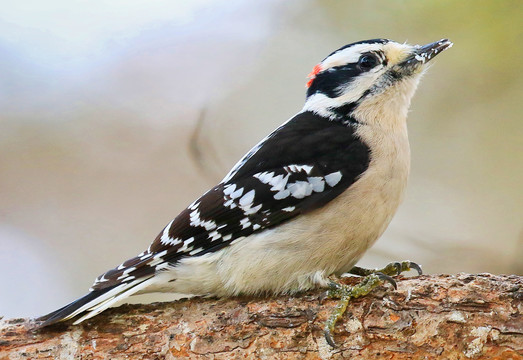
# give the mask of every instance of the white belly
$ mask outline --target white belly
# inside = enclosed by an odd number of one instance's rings
[[[160,290],[194,294],[210,294],[222,296],[271,292],[293,292],[326,285],[326,276],[346,272],[351,269],[364,253],[381,235],[389,224],[401,201],[408,177],[410,158],[406,127],[398,134],[383,133],[377,135],[372,128],[364,127],[359,136],[375,141],[369,167],[362,177],[346,191],[324,207],[298,217],[282,225],[239,240],[218,252],[194,258],[184,258],[172,271],[173,280],[167,287]]]

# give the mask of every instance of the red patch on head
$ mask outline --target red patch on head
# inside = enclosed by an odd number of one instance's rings
[[[310,87],[316,76],[322,69],[321,66],[321,64],[316,64],[313,69],[308,75],[309,80],[308,81],[306,85],[307,88]]]

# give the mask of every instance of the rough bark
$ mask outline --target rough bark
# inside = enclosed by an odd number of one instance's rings
[[[479,359],[523,359],[523,276],[505,276],[460,274],[455,276],[441,275],[399,279],[397,292],[386,286],[377,288],[368,296],[352,301],[344,318],[337,324],[335,338],[340,347],[333,349],[327,345],[323,336],[323,323],[335,305],[335,300],[318,301],[319,291],[296,296],[283,296],[267,298],[193,299],[145,305],[126,305],[108,311],[78,326],[63,324],[41,330],[34,330],[35,323],[27,319],[4,320],[0,322],[0,359],[240,359]],[[350,278],[348,283],[355,283],[358,279]]]

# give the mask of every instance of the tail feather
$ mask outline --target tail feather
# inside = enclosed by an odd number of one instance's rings
[[[139,292],[144,289],[150,286],[150,283],[156,279],[152,278],[146,278],[144,279],[138,279],[125,285],[130,285],[116,294],[100,302],[89,308],[87,313],[73,323],[75,325],[85,320],[95,316],[109,308],[113,306],[120,301]]]
[[[55,323],[68,320],[80,315],[83,316],[73,323],[77,324],[96,315],[110,307],[117,302],[126,298],[147,287],[151,277],[133,280],[129,282],[111,286],[100,290],[94,290],[82,297],[59,309],[36,319],[44,322],[38,326],[45,327]]]
[[[61,308],[50,313],[40,317],[35,320],[40,321],[45,321],[41,325],[42,327],[50,325],[60,321],[64,321],[71,318],[71,314],[75,313],[79,309],[83,307],[87,304],[98,298],[107,292],[112,290],[115,286],[101,290],[97,290],[90,292],[82,297],[68,304]]]

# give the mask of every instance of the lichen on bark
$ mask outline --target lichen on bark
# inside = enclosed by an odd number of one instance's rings
[[[335,300],[318,301],[320,291],[291,296],[256,298],[205,299],[201,298],[186,299],[170,303],[159,303],[144,305],[126,305],[108,311],[80,325],[60,324],[43,330],[35,330],[35,323],[28,319],[0,320],[0,359],[248,359],[509,359],[523,359],[523,278],[519,276],[507,276],[459,274],[455,276],[438,275],[399,279],[397,292],[386,286],[377,288],[370,295],[351,301],[346,314],[336,327],[335,339],[339,347],[334,349],[326,343],[323,334],[323,324],[335,304]],[[348,283],[358,282],[357,278],[347,278]]]

